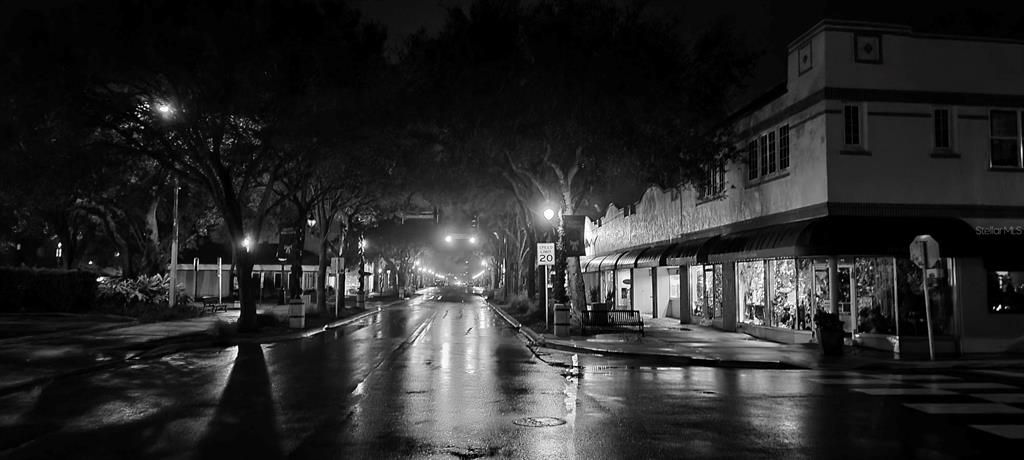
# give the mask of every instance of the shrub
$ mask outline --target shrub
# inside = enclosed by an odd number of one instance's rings
[[[518,294],[511,299],[506,309],[508,313],[525,326],[535,328],[538,324],[543,326],[544,322],[544,313],[540,306],[538,301],[529,299],[526,295]]]
[[[100,279],[98,289],[98,298],[114,304],[119,304],[126,307],[136,304],[159,304],[166,305],[170,302],[168,297],[170,281],[170,276],[157,274],[152,276],[141,275],[136,278],[111,277]],[[178,289],[177,303],[186,304],[193,300],[185,294],[179,284]]]
[[[4,267],[0,267],[0,311],[9,312],[87,312],[93,307],[96,296],[96,275],[87,271]]]
[[[835,313],[831,313],[819,308],[814,315],[813,320],[816,327],[826,330],[842,330],[844,322],[840,320],[839,315]]]

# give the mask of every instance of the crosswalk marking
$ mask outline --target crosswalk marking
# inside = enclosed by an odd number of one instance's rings
[[[1019,378],[1024,378],[1024,371],[1012,371],[990,370],[974,370],[973,373],[992,375],[1008,377]]]
[[[939,396],[954,395],[958,393],[946,390],[930,388],[856,388],[851,391],[859,392],[875,396],[909,396],[924,395]]]
[[[1024,439],[1024,425],[969,425],[972,427],[1002,437],[1012,439]]]
[[[837,377],[835,378],[829,378],[809,379],[810,381],[821,384],[852,385],[872,384],[877,385],[888,385],[892,383],[890,381],[873,378],[842,377]]]
[[[1017,387],[1000,383],[984,382],[935,382],[926,384],[928,387],[941,389],[954,390],[974,390],[997,389],[1017,389]]]
[[[988,402],[962,403],[903,403],[903,407],[933,415],[956,415],[976,417],[1014,415],[1016,420],[1024,411],[1024,388],[1003,383],[966,381],[959,377],[941,374],[910,374],[890,375],[847,372],[839,373],[818,374],[809,381],[825,385],[847,385],[851,391],[872,396],[921,397],[969,397]],[[1024,439],[1024,424],[976,424],[966,426],[1003,438],[1014,440]],[[1012,378],[1024,378],[1024,372],[992,370],[972,370],[971,373]]]
[[[981,394],[970,394],[973,397],[999,403],[1014,404],[1019,404],[1024,403],[1024,393],[985,393]]]
[[[914,374],[910,375],[881,375],[876,378],[887,380],[904,382],[908,382],[931,381],[935,382],[942,381],[955,381],[962,380],[961,378],[947,375],[937,374]]]
[[[904,406],[931,414],[1024,414],[1024,409],[1020,409],[1012,406],[996,403],[905,403]]]

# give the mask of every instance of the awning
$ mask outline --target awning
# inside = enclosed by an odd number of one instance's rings
[[[647,247],[638,258],[635,264],[636,268],[641,268],[656,267],[665,265],[666,256],[668,252],[674,245],[670,244]]]
[[[708,245],[708,262],[716,263],[740,260],[785,257],[842,255],[881,255],[901,257],[909,257],[909,245],[916,235],[929,234],[939,243],[942,256],[963,256],[980,254],[974,230],[965,222],[957,218],[829,216],[816,219],[777,225],[726,234]]]
[[[703,264],[707,262],[707,246],[719,237],[715,236],[695,239],[678,243],[669,249],[664,256],[666,265],[673,266]]]
[[[628,251],[619,258],[615,263],[615,269],[630,269],[635,268],[636,261],[640,255],[644,252],[645,248],[641,248]]]
[[[599,256],[592,257],[585,261],[581,261],[581,272],[594,272],[598,271],[598,267],[600,263],[607,255],[603,255]]]
[[[616,262],[624,253],[620,252],[607,255],[600,263],[598,266],[598,271],[612,270],[616,267]]]

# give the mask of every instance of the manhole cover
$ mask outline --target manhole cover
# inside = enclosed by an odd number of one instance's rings
[[[547,427],[561,425],[566,423],[566,421],[555,417],[527,417],[513,421],[516,425],[532,427]]]

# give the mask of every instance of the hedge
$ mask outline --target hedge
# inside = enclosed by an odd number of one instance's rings
[[[12,267],[0,267],[0,312],[54,312],[77,313],[86,312],[92,309],[96,296],[97,282],[95,273],[77,270],[40,269]]]

